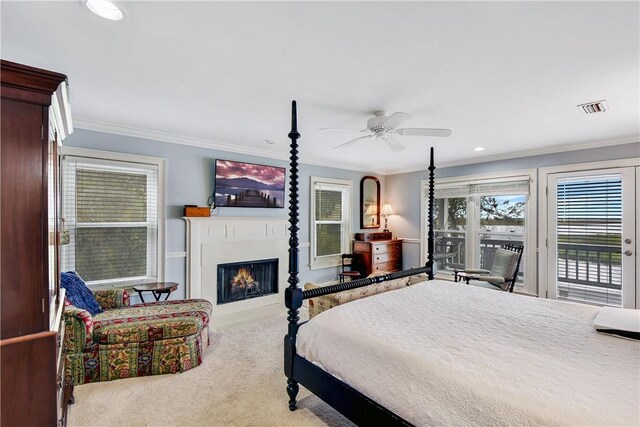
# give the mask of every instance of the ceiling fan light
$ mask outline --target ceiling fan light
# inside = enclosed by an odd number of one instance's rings
[[[123,20],[124,15],[121,9],[115,4],[108,0],[87,0],[86,5],[89,10],[95,14],[103,18],[110,20]]]

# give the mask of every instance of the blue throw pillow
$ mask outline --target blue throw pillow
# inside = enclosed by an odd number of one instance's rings
[[[75,271],[61,273],[61,285],[66,291],[66,298],[77,308],[86,310],[93,316],[103,312],[103,310],[95,298],[92,292],[88,288],[85,283]]]

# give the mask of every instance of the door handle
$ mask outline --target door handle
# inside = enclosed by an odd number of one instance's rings
[[[628,256],[632,256],[633,254],[634,253],[630,250],[626,250],[624,253],[624,255]]]

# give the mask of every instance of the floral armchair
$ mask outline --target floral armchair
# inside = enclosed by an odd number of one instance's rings
[[[64,345],[65,355],[65,374],[76,385],[93,382],[160,374],[182,372],[199,365],[202,360],[203,348],[209,345],[208,326],[212,305],[208,301],[200,299],[156,302],[130,306],[129,296],[125,290],[101,290],[92,293],[104,311],[92,317],[88,311],[77,308],[67,301],[64,313],[65,327]]]

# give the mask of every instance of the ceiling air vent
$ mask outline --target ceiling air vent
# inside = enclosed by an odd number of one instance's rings
[[[606,100],[602,100],[600,101],[592,102],[578,105],[577,107],[582,109],[583,110],[585,114],[590,114],[606,112],[607,106]]]

